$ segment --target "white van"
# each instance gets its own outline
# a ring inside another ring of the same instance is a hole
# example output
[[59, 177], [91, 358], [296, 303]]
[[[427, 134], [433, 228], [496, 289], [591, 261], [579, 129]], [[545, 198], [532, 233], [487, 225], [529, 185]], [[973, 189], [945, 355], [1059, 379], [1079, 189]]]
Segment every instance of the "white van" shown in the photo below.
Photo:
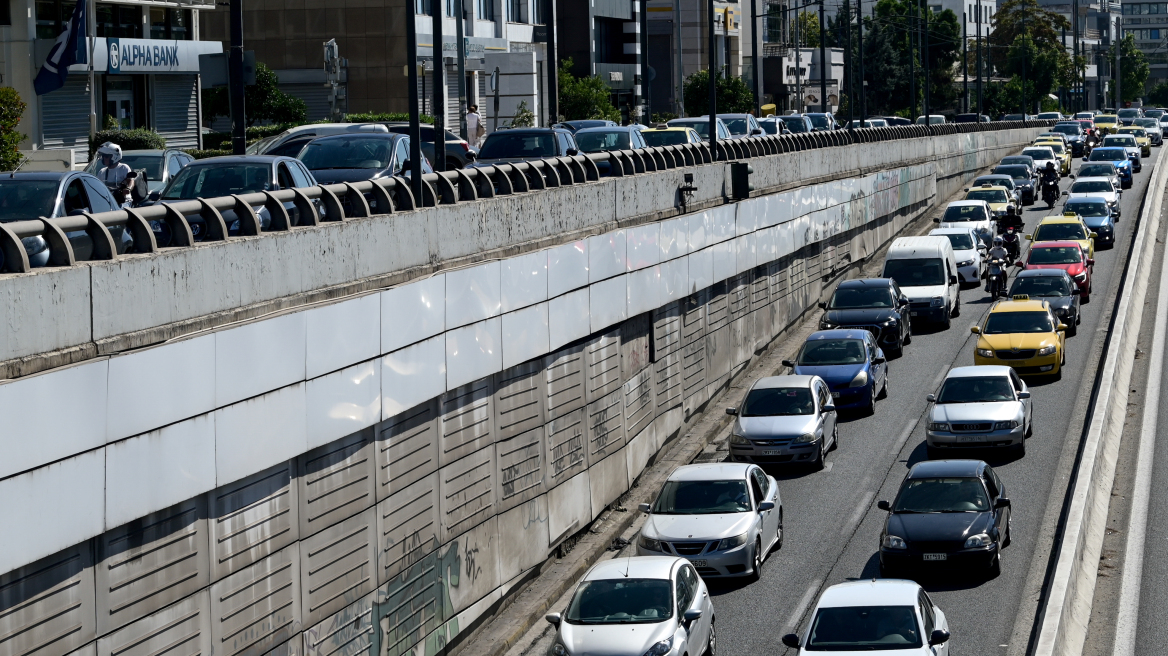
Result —
[[951, 318], [960, 314], [959, 280], [956, 259], [950, 240], [943, 236], [915, 236], [897, 238], [889, 248], [881, 277], [894, 279], [910, 302], [910, 312], [913, 320], [924, 319], [938, 322], [948, 329]]

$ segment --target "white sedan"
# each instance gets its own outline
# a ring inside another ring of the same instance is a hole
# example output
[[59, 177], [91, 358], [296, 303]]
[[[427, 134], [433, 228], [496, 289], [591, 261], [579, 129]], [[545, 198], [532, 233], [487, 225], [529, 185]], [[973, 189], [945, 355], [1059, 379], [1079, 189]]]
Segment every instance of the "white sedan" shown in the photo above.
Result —
[[988, 246], [992, 240], [995, 230], [992, 210], [987, 202], [983, 200], [961, 200], [949, 203], [941, 217], [934, 218], [934, 222], [940, 224], [939, 228], [962, 228], [972, 230], [983, 244]]
[[790, 634], [783, 636], [782, 641], [787, 647], [798, 650], [798, 654], [837, 652], [876, 654], [886, 653], [901, 656], [948, 656], [949, 631], [946, 617], [921, 586], [912, 581], [891, 579], [873, 579], [836, 584], [824, 590], [811, 617], [811, 624], [804, 635]]
[[1061, 167], [1052, 148], [1041, 146], [1031, 146], [1023, 149], [1021, 155], [1030, 157], [1035, 161], [1036, 171], [1040, 172], [1045, 170], [1047, 163], [1053, 164], [1056, 171], [1059, 171]]
[[968, 283], [979, 284], [984, 266], [984, 256], [986, 252], [986, 247], [978, 238], [977, 234], [969, 228], [959, 227], [955, 228], [940, 228], [930, 231], [929, 236], [943, 236], [948, 238], [952, 245], [959, 277], [962, 283]]
[[1079, 177], [1064, 194], [1068, 196], [1068, 200], [1089, 197], [1097, 197], [1105, 199], [1112, 210], [1117, 210], [1121, 199], [1121, 190], [1115, 186], [1109, 177]]

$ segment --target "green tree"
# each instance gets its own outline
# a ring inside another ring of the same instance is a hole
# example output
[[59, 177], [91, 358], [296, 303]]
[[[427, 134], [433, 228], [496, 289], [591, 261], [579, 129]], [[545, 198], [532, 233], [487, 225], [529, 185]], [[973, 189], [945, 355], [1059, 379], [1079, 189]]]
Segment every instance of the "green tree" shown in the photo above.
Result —
[[[256, 62], [256, 84], [245, 87], [245, 107], [246, 125], [251, 126], [258, 122], [270, 122], [278, 124], [297, 124], [306, 121], [307, 109], [303, 100], [289, 95], [280, 90], [278, 76], [264, 63]], [[203, 89], [202, 103], [204, 123], [210, 123], [218, 116], [230, 116], [230, 106], [226, 87]]]
[[[1025, 34], [1034, 42], [1035, 51], [1060, 50], [1065, 54], [1065, 48], [1061, 42], [1062, 30], [1071, 30], [1071, 25], [1067, 19], [1046, 7], [1039, 5], [1037, 0], [1006, 0], [999, 8], [992, 21], [991, 30], [987, 40], [990, 46], [988, 56], [994, 67], [1007, 75], [1020, 74], [1021, 61], [1013, 58], [1011, 51], [1020, 35]], [[1033, 67], [1026, 61], [1028, 75]]]
[[[1122, 100], [1128, 102], [1136, 100], [1145, 94], [1145, 85], [1150, 71], [1150, 67], [1146, 57], [1136, 46], [1134, 36], [1129, 33], [1120, 41], [1121, 65], [1121, 86]], [[1109, 61], [1115, 61], [1115, 48], [1113, 44], [1109, 54]]]
[[863, 55], [864, 59], [866, 86], [866, 102], [869, 116], [892, 114], [907, 105], [907, 69], [901, 65], [894, 41], [897, 37], [895, 27], [886, 21], [870, 18], [865, 18], [866, 25]]
[[0, 170], [10, 171], [20, 164], [23, 158], [19, 151], [19, 143], [25, 139], [25, 135], [18, 132], [17, 127], [27, 106], [16, 90], [11, 87], [0, 87]]
[[520, 101], [516, 107], [515, 114], [510, 124], [511, 127], [533, 127], [535, 124], [535, 115], [533, 111], [529, 109], [525, 101]]
[[799, 39], [799, 45], [803, 47], [815, 48], [819, 47], [820, 29], [820, 22], [817, 14], [809, 11], [800, 11], [796, 19]]
[[[741, 78], [729, 77], [719, 73], [715, 79], [717, 108], [715, 113], [742, 113], [750, 111], [754, 107], [753, 92]], [[683, 90], [684, 107], [689, 116], [701, 116], [709, 113], [709, 70], [699, 70], [685, 79]]]
[[611, 101], [611, 91], [602, 79], [597, 76], [576, 77], [571, 73], [574, 63], [572, 58], [562, 59], [558, 74], [558, 108], [564, 120], [605, 119], [615, 121], [620, 121], [620, 114]]
[[1161, 82], [1152, 88], [1148, 93], [1148, 100], [1151, 105], [1161, 107], [1168, 106], [1168, 82]]

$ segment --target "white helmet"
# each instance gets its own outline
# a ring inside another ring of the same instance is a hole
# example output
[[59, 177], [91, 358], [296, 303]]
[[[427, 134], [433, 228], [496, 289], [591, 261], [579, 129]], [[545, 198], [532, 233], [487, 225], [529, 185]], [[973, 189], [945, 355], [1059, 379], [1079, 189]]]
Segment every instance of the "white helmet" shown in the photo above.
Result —
[[99, 147], [97, 154], [99, 158], [103, 158], [110, 155], [111, 159], [109, 166], [113, 166], [119, 163], [122, 158], [122, 151], [119, 145], [110, 142], [106, 142]]

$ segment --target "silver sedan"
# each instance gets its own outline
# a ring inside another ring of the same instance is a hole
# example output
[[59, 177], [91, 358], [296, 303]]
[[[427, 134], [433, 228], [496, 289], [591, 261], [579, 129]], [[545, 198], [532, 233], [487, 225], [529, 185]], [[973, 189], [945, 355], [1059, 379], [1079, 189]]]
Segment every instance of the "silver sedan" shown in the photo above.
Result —
[[1010, 366], [981, 366], [954, 367], [948, 373], [938, 393], [928, 395], [928, 400], [932, 405], [926, 432], [927, 450], [929, 459], [952, 457], [953, 452], [963, 448], [1005, 447], [1014, 449], [1021, 455], [1025, 455], [1025, 440], [1032, 432], [1032, 415], [1031, 395], [1025, 383]]
[[719, 463], [681, 466], [672, 473], [653, 504], [641, 504], [640, 510], [649, 514], [636, 543], [637, 555], [668, 555], [688, 558], [702, 578], [744, 576], [757, 580], [767, 554], [781, 546], [783, 538], [783, 508], [776, 481], [757, 466], [748, 464]]
[[825, 453], [837, 444], [836, 410], [828, 384], [820, 376], [804, 375], [787, 375], [762, 378], [753, 384], [740, 408], [727, 408], [726, 413], [737, 416], [729, 440], [731, 460], [759, 464], [801, 463], [810, 465], [816, 470], [824, 468]]

